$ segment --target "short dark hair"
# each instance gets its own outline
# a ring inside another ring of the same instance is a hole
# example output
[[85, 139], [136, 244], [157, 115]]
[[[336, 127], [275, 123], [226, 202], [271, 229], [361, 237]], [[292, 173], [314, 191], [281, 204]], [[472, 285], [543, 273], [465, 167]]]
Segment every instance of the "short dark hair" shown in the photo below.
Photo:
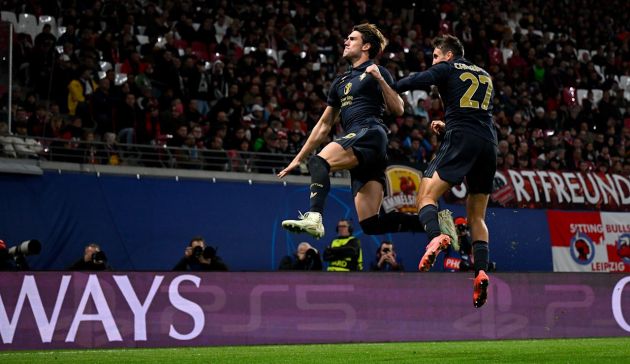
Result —
[[448, 52], [448, 51], [452, 52], [455, 57], [464, 57], [464, 48], [461, 42], [457, 37], [450, 35], [444, 35], [438, 37], [433, 40], [432, 44], [434, 48], [438, 48], [444, 53]]
[[203, 237], [201, 236], [195, 236], [192, 238], [191, 239], [189, 243], [189, 246], [192, 246], [192, 243], [195, 241], [202, 241], [205, 245], [205, 241]]
[[392, 251], [394, 245], [392, 241], [384, 240], [383, 242], [382, 240], [379, 246], [376, 251], [376, 254], [379, 255], [380, 255], [382, 249], [384, 245], [391, 245], [392, 247]]
[[362, 36], [363, 43], [369, 43], [371, 46], [369, 50], [369, 55], [370, 59], [374, 58], [384, 49], [388, 42], [376, 25], [367, 23], [353, 26], [353, 31], [361, 32]]

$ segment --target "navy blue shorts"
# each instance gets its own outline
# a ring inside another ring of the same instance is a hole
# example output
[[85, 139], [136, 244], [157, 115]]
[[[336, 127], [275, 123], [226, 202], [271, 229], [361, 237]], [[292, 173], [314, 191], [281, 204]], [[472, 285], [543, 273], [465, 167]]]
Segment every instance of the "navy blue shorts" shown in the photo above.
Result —
[[373, 180], [381, 183], [385, 189], [385, 170], [387, 162], [387, 134], [383, 127], [377, 126], [373, 126], [360, 129], [358, 131], [349, 133], [343, 137], [333, 140], [345, 149], [352, 148], [354, 153], [360, 163], [354, 168], [350, 170], [351, 178], [351, 185], [353, 196], [356, 196], [359, 190], [368, 182]]
[[497, 147], [492, 143], [476, 135], [459, 131], [448, 131], [435, 157], [429, 164], [424, 175], [426, 177], [431, 177], [436, 170], [441, 179], [453, 185], [458, 185], [466, 178], [469, 193], [475, 193], [490, 194], [492, 191], [494, 178], [496, 170], [496, 161]]

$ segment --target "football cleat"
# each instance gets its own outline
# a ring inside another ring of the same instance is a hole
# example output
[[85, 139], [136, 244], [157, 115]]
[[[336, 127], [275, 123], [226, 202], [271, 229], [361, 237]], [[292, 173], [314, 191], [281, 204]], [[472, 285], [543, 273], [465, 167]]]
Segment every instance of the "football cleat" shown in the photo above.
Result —
[[325, 230], [322, 221], [322, 214], [315, 212], [307, 212], [303, 214], [299, 211], [299, 216], [297, 220], [286, 220], [282, 221], [282, 227], [291, 232], [296, 233], [306, 233], [318, 239], [324, 236]]
[[417, 268], [421, 271], [429, 271], [433, 265], [437, 257], [441, 251], [447, 249], [450, 244], [451, 239], [448, 235], [444, 234], [440, 234], [440, 235], [431, 240], [431, 242], [427, 245], [425, 253], [422, 258]]
[[438, 220], [440, 228], [440, 231], [444, 234], [448, 235], [451, 239], [451, 245], [455, 251], [459, 251], [459, 244], [457, 230], [452, 217], [452, 213], [449, 209], [445, 209], [438, 212]]
[[482, 270], [480, 270], [477, 276], [474, 280], [473, 301], [474, 307], [479, 308], [483, 306], [486, 302], [487, 298], [487, 290], [489, 283], [489, 279], [486, 273]]

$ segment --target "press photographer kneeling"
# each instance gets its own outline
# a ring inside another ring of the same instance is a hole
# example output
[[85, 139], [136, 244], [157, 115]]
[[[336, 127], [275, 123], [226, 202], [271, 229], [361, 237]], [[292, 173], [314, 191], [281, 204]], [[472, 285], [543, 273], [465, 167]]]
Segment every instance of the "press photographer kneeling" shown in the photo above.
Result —
[[206, 246], [204, 239], [200, 236], [196, 236], [191, 239], [189, 246], [185, 249], [184, 256], [176, 265], [173, 269], [175, 271], [228, 271], [228, 268], [219, 256], [216, 255], [217, 249], [212, 247]]
[[98, 244], [92, 243], [85, 247], [84, 252], [84, 256], [78, 260], [68, 268], [68, 270], [81, 271], [96, 271], [113, 270], [107, 263], [107, 257]]

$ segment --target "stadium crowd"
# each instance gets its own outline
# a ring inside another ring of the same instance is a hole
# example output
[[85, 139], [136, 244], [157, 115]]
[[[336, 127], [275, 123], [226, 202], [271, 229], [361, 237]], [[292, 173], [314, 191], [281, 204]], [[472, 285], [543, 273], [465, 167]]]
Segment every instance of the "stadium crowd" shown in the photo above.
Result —
[[[562, 1], [493, 1], [478, 3], [445, 0], [388, 2], [355, 0], [253, 1], [242, 0], [34, 1], [1, 0], [2, 11], [52, 16], [53, 20], [31, 32], [19, 26], [14, 45], [13, 131], [24, 138], [59, 138], [69, 140], [59, 147], [72, 149], [75, 140], [107, 142], [88, 163], [120, 163], [116, 143], [165, 145], [184, 148], [187, 152], [177, 158], [187, 168], [214, 168], [202, 162], [214, 153], [230, 162], [217, 168], [246, 171], [275, 172], [263, 164], [251, 165], [247, 160], [250, 152], [263, 152], [272, 155], [295, 154], [324, 109], [327, 92], [334, 77], [349, 68], [341, 57], [344, 39], [354, 24], [368, 21], [379, 26], [390, 41], [379, 60], [396, 79], [431, 66], [431, 38], [446, 33], [458, 36], [465, 45], [466, 57], [492, 74], [495, 92], [492, 109], [499, 138], [499, 169], [565, 170], [630, 175], [630, 28], [630, 3], [618, 0], [603, 3], [594, 0]], [[440, 141], [428, 128], [432, 119], [443, 119], [442, 106], [436, 91], [409, 93], [403, 117], [385, 119], [390, 129], [389, 158], [394, 163], [411, 163], [422, 169], [434, 154]], [[4, 134], [2, 141], [7, 156], [12, 139]], [[33, 153], [45, 158], [44, 149]]]

